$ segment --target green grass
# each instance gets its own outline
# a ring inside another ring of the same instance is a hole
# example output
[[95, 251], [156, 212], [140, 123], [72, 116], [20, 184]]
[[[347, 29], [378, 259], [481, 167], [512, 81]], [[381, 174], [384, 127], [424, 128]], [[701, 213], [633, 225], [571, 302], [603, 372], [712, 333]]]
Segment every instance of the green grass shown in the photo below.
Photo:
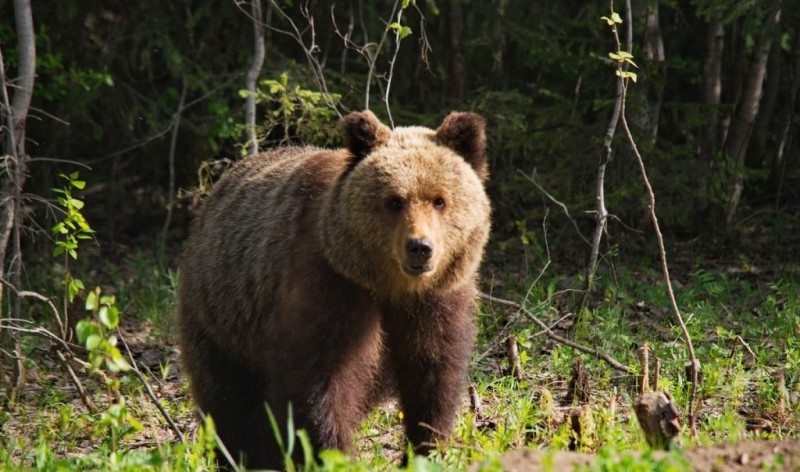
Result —
[[[578, 450], [597, 455], [586, 471], [681, 470], [687, 465], [680, 449], [655, 459], [646, 444], [629, 405], [636, 393], [635, 376], [621, 374], [600, 360], [549, 340], [526, 317], [500, 306], [483, 303], [479, 320], [480, 334], [470, 378], [483, 404], [480, 411], [472, 412], [465, 401], [451, 440], [428, 458], [412, 457], [408, 470], [462, 470], [475, 463], [479, 470], [500, 470], [501, 454], [523, 448], [542, 450], [545, 463], [550, 451], [567, 450], [576, 439], [567, 419], [577, 405], [564, 403], [574, 360], [580, 356], [591, 375], [591, 397], [583, 418], [588, 430], [578, 441]], [[676, 290], [679, 303], [702, 366], [703, 381], [699, 390], [704, 399], [695, 440], [683, 433], [682, 446], [721, 444], [747, 439], [800, 437], [800, 276], [783, 272], [772, 277], [735, 276], [713, 268], [693, 270]], [[4, 433], [0, 438], [0, 467], [4, 470], [203, 470], [213, 463], [213, 437], [203, 428], [191, 435], [192, 407], [185, 396], [185, 385], [167, 388], [175, 361], [165, 360], [149, 376], [150, 383], [166, 393], [159, 399], [186, 432], [187, 444], [176, 444], [136, 378], [124, 376], [118, 391], [125, 400], [122, 414], [98, 377], [83, 377], [100, 408], [96, 413], [86, 413], [58, 364], [42, 354], [42, 340], [26, 339], [29, 369], [39, 377], [35, 389], [26, 392], [21, 403], [0, 413]], [[646, 342], [661, 362], [660, 388], [670, 393], [683, 414], [686, 410], [690, 387], [683, 373], [688, 354], [656, 272], [618, 268], [614, 277], [601, 274], [590, 309], [565, 321], [573, 324], [569, 336], [577, 342], [601, 350], [636, 370], [635, 349]], [[136, 326], [150, 326], [147, 342], [168, 346], [173, 344], [176, 272], [139, 251], [117, 266], [109, 266], [104, 272], [115, 287], [123, 321]], [[336, 452], [326, 452], [313, 470], [383, 470], [396, 468], [404, 449], [398, 410], [391, 404], [373, 413], [360, 429], [357, 460]], [[502, 292], [514, 295], [547, 324], [564, 317], [567, 305], [557, 288], [581, 283], [558, 277], [524, 277], [506, 274]], [[503, 328], [518, 339], [525, 377], [521, 381], [510, 376], [501, 335]], [[167, 431], [158, 438], [146, 440], [149, 431]]]

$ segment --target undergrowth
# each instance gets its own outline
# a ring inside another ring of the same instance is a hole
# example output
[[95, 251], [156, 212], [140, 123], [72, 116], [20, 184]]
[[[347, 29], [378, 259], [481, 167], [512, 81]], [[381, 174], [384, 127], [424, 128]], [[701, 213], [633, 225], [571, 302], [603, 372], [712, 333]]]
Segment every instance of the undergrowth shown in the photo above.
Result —
[[[120, 376], [116, 391], [93, 377], [86, 382], [100, 408], [88, 413], [54, 361], [36, 353], [36, 342], [29, 343], [28, 369], [38, 380], [23, 391], [20, 403], [0, 413], [3, 431], [0, 447], [0, 465], [5, 470], [201, 470], [214, 467], [215, 455], [210, 423], [198, 428], [174, 351], [174, 310], [176, 273], [142, 251], [105, 271], [117, 285], [116, 299], [124, 335], [139, 353], [151, 350], [164, 354], [156, 361], [144, 361], [146, 377], [160, 395], [159, 400], [184, 431], [187, 441], [184, 445], [172, 436], [139, 383], [129, 375]], [[469, 381], [481, 402], [477, 409], [465, 402], [452, 438], [427, 458], [411, 457], [408, 470], [460, 470], [473, 463], [483, 471], [503, 470], [499, 458], [504, 452], [528, 448], [545, 451], [574, 450], [597, 455], [587, 470], [683, 470], [681, 449], [655, 459], [643, 438], [629, 404], [636, 393], [636, 377], [616, 371], [602, 361], [551, 340], [517, 312], [484, 301], [479, 317], [480, 334]], [[679, 299], [702, 366], [701, 405], [697, 439], [680, 436], [679, 448], [727, 443], [748, 439], [800, 438], [800, 279], [793, 273], [759, 274], [718, 270], [711, 266], [690, 271], [681, 282]], [[637, 372], [635, 349], [646, 343], [661, 363], [659, 388], [670, 393], [680, 409], [685, 412], [689, 386], [685, 372], [687, 357], [679, 332], [669, 316], [658, 276], [642, 270], [617, 269], [580, 320], [567, 316], [563, 278], [526, 278], [520, 286], [503, 285], [504, 293], [527, 293], [526, 307], [555, 330], [580, 343], [602, 350]], [[395, 404], [385, 404], [367, 419], [361, 429], [354, 458], [332, 451], [319, 454], [314, 465], [301, 470], [381, 470], [397, 468], [404, 452], [401, 413]], [[579, 357], [590, 374], [590, 396], [585, 403], [581, 438], [571, 428], [569, 415], [581, 406], [568, 395], [572, 366]], [[504, 336], [517, 337], [523, 374], [520, 379], [512, 375], [503, 345]], [[302, 440], [293, 447], [304, 448]]]

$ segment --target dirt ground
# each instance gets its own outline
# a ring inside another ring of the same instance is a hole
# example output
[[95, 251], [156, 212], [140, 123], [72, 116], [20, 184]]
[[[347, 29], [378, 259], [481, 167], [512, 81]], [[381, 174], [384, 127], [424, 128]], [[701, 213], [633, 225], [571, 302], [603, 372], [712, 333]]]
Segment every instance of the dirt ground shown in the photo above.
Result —
[[[737, 472], [770, 470], [775, 471], [800, 471], [800, 440], [787, 440], [783, 441], [747, 441], [736, 444], [693, 448], [685, 451], [685, 457], [692, 466], [692, 470], [699, 472]], [[510, 472], [540, 470], [549, 470], [563, 472], [571, 470], [576, 466], [587, 466], [591, 464], [594, 456], [586, 454], [564, 451], [546, 451], [520, 450], [503, 455], [500, 459], [501, 467]], [[656, 452], [653, 457], [657, 459], [664, 456], [664, 452]]]

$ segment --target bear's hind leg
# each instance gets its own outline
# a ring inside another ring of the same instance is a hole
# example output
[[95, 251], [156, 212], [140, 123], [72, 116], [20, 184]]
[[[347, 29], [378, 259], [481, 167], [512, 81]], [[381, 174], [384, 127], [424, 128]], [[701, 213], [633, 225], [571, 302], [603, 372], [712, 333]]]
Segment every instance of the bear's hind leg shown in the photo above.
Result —
[[[213, 341], [206, 339], [201, 343], [191, 344], [202, 347], [185, 352], [184, 358], [192, 362], [184, 362], [189, 374], [195, 403], [203, 413], [211, 416], [214, 422], [217, 434], [236, 463], [243, 463], [249, 468], [283, 468], [283, 462], [274, 440], [265, 407], [265, 381], [262, 376], [242, 366], [216, 347]], [[217, 457], [218, 463], [226, 465], [227, 461], [218, 450]]]

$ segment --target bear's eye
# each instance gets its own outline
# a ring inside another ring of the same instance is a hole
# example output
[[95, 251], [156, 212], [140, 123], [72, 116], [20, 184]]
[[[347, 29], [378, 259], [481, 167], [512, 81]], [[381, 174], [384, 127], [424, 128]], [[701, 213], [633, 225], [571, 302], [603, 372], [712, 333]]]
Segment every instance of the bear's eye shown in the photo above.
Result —
[[446, 204], [446, 200], [442, 197], [437, 197], [437, 198], [433, 200], [433, 207], [438, 210], [440, 210], [444, 208]]
[[388, 209], [393, 212], [398, 212], [403, 209], [404, 203], [402, 199], [398, 196], [393, 196], [388, 199], [386, 204]]

